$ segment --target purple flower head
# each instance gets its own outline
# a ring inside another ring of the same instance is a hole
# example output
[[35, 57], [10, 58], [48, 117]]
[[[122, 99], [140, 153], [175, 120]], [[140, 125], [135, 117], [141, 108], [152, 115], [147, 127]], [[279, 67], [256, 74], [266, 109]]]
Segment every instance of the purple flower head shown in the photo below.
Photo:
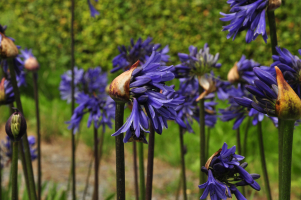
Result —
[[[91, 17], [95, 17], [94, 18], [98, 15], [100, 14], [95, 8], [92, 4], [90, 0], [87, 0], [88, 5], [90, 10]], [[95, 0], [95, 2], [98, 2], [98, 0]]]
[[149, 37], [144, 41], [140, 38], [138, 39], [136, 43], [135, 44], [133, 39], [131, 39], [131, 46], [126, 47], [124, 46], [118, 47], [119, 52], [120, 54], [115, 57], [112, 62], [113, 62], [113, 68], [111, 71], [111, 73], [117, 72], [118, 70], [122, 69], [125, 71], [129, 69], [134, 63], [139, 60], [140, 64], [144, 64], [149, 58], [151, 55], [153, 50], [160, 52], [162, 65], [166, 64], [164, 63], [169, 61], [169, 55], [167, 55], [169, 51], [169, 49], [168, 45], [163, 48], [162, 50], [158, 50], [158, 47], [159, 49], [161, 45], [159, 44], [155, 44], [151, 43], [153, 38]]
[[[24, 71], [24, 67], [23, 62], [20, 58], [20, 55], [19, 55], [15, 58], [13, 58], [13, 60], [12, 64], [13, 64], [16, 76], [18, 87], [25, 86], [27, 86], [26, 79], [26, 73]], [[10, 80], [9, 66], [7, 60], [2, 60], [3, 68], [4, 74], [5, 72], [5, 77], [6, 77]]]
[[198, 51], [197, 47], [195, 47], [191, 45], [189, 48], [190, 55], [183, 53], [178, 53], [179, 58], [181, 62], [181, 64], [175, 66], [174, 70], [173, 71], [176, 77], [179, 78], [185, 77], [186, 78], [196, 75], [197, 76], [202, 76], [206, 73], [209, 73], [212, 69], [213, 68], [220, 68], [221, 64], [217, 62], [219, 58], [219, 54], [218, 52], [215, 56], [209, 53], [209, 47], [207, 43], [206, 43], [203, 48]]
[[[35, 137], [33, 136], [28, 136], [28, 141], [30, 150], [31, 158], [32, 161], [36, 159], [37, 157], [37, 148], [34, 147], [36, 142]], [[2, 141], [2, 144], [4, 148], [5, 154], [6, 155], [8, 159], [12, 159], [12, 149], [11, 140], [7, 135], [6, 137], [6, 141]]]
[[246, 42], [249, 43], [257, 38], [258, 35], [262, 35], [265, 42], [267, 42], [266, 24], [265, 15], [266, 9], [268, 5], [268, 0], [251, 0], [253, 1], [245, 0], [231, 0], [226, 3], [230, 4], [231, 9], [230, 10], [230, 14], [226, 14], [221, 12], [219, 13], [225, 17], [219, 19], [222, 21], [230, 21], [229, 25], [223, 27], [223, 31], [229, 31], [228, 36], [227, 34], [227, 39], [233, 37], [233, 41], [238, 33], [242, 31], [247, 30], [246, 38]]
[[[22, 68], [24, 68], [28, 70], [29, 71], [37, 71], [39, 68], [39, 64], [37, 60], [32, 53], [32, 49], [26, 49], [26, 48], [23, 50], [21, 50], [21, 55], [16, 58], [18, 61], [21, 66], [22, 64]], [[22, 57], [23, 59], [23, 60], [21, 59]]]
[[243, 200], [246, 198], [237, 191], [236, 186], [245, 186], [249, 185], [256, 190], [260, 191], [260, 187], [255, 180], [261, 176], [257, 174], [249, 174], [245, 169], [248, 164], [244, 163], [240, 164], [240, 161], [244, 159], [244, 157], [240, 155], [235, 154], [235, 146], [229, 149], [228, 148], [228, 144], [224, 143], [223, 147], [209, 158], [205, 166], [202, 167], [202, 171], [208, 175], [208, 181], [204, 184], [200, 185], [199, 188], [203, 188], [205, 189], [201, 199], [205, 199], [210, 191], [211, 199], [223, 199], [232, 198], [232, 193], [239, 199]]
[[[68, 104], [69, 103], [71, 102], [71, 96], [72, 98], [71, 91], [71, 82], [72, 78], [71, 75], [71, 70], [66, 71], [61, 77], [61, 80], [59, 88], [61, 97], [61, 99], [66, 100]], [[82, 69], [78, 69], [76, 66], [74, 69], [74, 79], [75, 91], [74, 95], [76, 99], [77, 98], [80, 92], [81, 85], [83, 84], [84, 78], [84, 70]]]
[[243, 55], [240, 60], [239, 62], [235, 63], [234, 67], [229, 71], [228, 76], [228, 81], [232, 82], [232, 83], [236, 82], [245, 84], [246, 83], [252, 84], [256, 77], [253, 71], [253, 68], [256, 67], [260, 67], [260, 64], [256, 62], [251, 59], [252, 60], [245, 59], [247, 58]]
[[165, 82], [174, 79], [174, 74], [170, 71], [173, 66], [161, 66], [161, 54], [154, 50], [151, 56], [142, 66], [138, 66], [137, 62], [130, 70], [125, 72], [119, 76], [111, 83], [110, 90], [110, 94], [113, 99], [118, 99], [119, 97], [112, 88], [118, 88], [116, 85], [120, 79], [124, 79], [124, 76], [129, 74], [129, 95], [129, 99], [133, 104], [133, 108], [131, 114], [123, 126], [115, 133], [111, 136], [116, 136], [124, 132], [127, 133], [124, 139], [124, 143], [128, 141], [133, 134], [138, 138], [140, 137], [141, 129], [144, 131], [148, 129], [148, 118], [155, 131], [161, 135], [163, 128], [167, 128], [167, 120], [175, 120], [179, 123], [185, 126], [184, 122], [177, 116], [176, 107], [183, 103], [185, 99], [169, 98], [167, 96], [172, 96], [171, 92], [174, 92], [173, 87], [165, 85]]
[[7, 105], [13, 102], [15, 98], [14, 95], [13, 88], [11, 82], [7, 80], [4, 78], [3, 77], [0, 83], [0, 105]]
[[[271, 66], [271, 71], [272, 69], [275, 75], [275, 72], [274, 67], [277, 66], [283, 73], [283, 75], [285, 79], [300, 98], [301, 96], [301, 61], [299, 57], [291, 54], [288, 50], [284, 48], [276, 47], [276, 49], [279, 55], [272, 55], [274, 62]], [[301, 56], [301, 49], [298, 51]]]

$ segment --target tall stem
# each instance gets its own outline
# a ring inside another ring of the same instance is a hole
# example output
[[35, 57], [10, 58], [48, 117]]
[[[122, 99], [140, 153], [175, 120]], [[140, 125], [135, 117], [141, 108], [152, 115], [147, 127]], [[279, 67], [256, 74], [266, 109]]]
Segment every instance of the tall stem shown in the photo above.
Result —
[[11, 168], [12, 174], [11, 178], [12, 188], [12, 200], [18, 200], [18, 144], [19, 146], [18, 142], [11, 142], [14, 144], [12, 145], [13, 149], [12, 161]]
[[[116, 176], [117, 194], [117, 200], [125, 200], [125, 166], [124, 155], [124, 151], [123, 134], [121, 134], [115, 137], [116, 161]], [[122, 102], [116, 102], [115, 119], [115, 131], [119, 130], [119, 128], [123, 125], [124, 111], [124, 103]]]
[[[200, 184], [202, 184], [206, 182], [205, 172], [204, 174], [201, 170], [202, 165], [203, 166], [205, 166], [206, 159], [205, 156], [205, 114], [204, 103], [204, 99], [201, 99], [199, 102], [199, 111], [200, 129], [200, 172]], [[203, 91], [203, 89], [200, 85], [199, 87], [199, 93], [201, 94]], [[199, 191], [199, 195], [201, 196], [203, 192], [204, 189], [200, 189]]]
[[237, 146], [238, 154], [241, 155], [241, 144], [240, 139], [241, 141], [240, 136], [240, 129], [238, 128], [237, 127], [236, 132]]
[[291, 185], [291, 171], [292, 155], [293, 137], [294, 125], [295, 121], [293, 121], [283, 120], [281, 124], [282, 127], [278, 127], [284, 132], [282, 132], [283, 136], [282, 159], [283, 162], [281, 166], [280, 177], [281, 186], [279, 199], [284, 200], [288, 200], [290, 199]]
[[34, 93], [36, 112], [36, 116], [37, 134], [37, 145], [38, 157], [37, 161], [38, 173], [38, 179], [37, 188], [38, 196], [38, 200], [41, 200], [41, 185], [42, 181], [41, 160], [41, 140], [40, 127], [40, 123], [39, 106], [38, 91], [37, 76], [38, 76], [37, 72], [33, 72]]
[[83, 194], [83, 200], [85, 200], [86, 195], [88, 188], [90, 175], [93, 161], [93, 158], [92, 158], [89, 165], [88, 170], [88, 175], [87, 175], [85, 188]]
[[273, 55], [277, 55], [278, 54], [275, 47], [277, 46], [277, 36], [276, 27], [275, 16], [274, 11], [268, 11], [267, 13], [269, 25], [270, 31], [271, 45], [272, 53]]
[[268, 175], [267, 170], [265, 157], [264, 148], [262, 132], [262, 127], [261, 122], [258, 122], [257, 126], [258, 130], [258, 136], [259, 146], [261, 161], [262, 168], [264, 179], [266, 192], [267, 198], [268, 200], [272, 200], [271, 192], [270, 187]]
[[210, 132], [210, 127], [207, 127], [207, 131], [206, 142], [206, 151], [205, 156], [207, 160], [209, 157], [209, 146]]
[[[74, 67], [75, 63], [74, 50], [74, 14], [75, 4], [75, 0], [71, 0], [71, 29], [70, 33], [71, 41], [71, 78], [72, 78], [71, 85], [71, 113], [72, 115], [75, 108], [75, 100], [74, 95], [75, 91], [74, 86]], [[75, 141], [74, 128], [72, 128], [71, 131], [71, 144], [72, 160], [71, 158], [72, 166], [72, 199], [75, 200], [76, 198], [76, 182], [75, 155]]]
[[244, 136], [243, 148], [242, 155], [246, 157], [247, 149], [247, 139], [248, 133], [250, 126], [251, 122], [251, 119], [252, 118], [248, 117], [246, 126]]
[[138, 148], [139, 164], [139, 175], [140, 181], [139, 185], [140, 193], [140, 200], [145, 200], [145, 183], [144, 166], [144, 157], [143, 148], [143, 144], [144, 143], [140, 142], [138, 144]]
[[146, 191], [146, 200], [151, 200], [152, 198], [152, 192], [153, 174], [154, 156], [154, 149], [155, 137], [155, 133], [153, 127], [150, 122], [150, 132], [149, 137], [148, 152], [148, 156], [147, 173]]
[[137, 161], [137, 151], [136, 142], [133, 142], [133, 162], [134, 176], [135, 192], [135, 196], [136, 200], [139, 200], [139, 193], [138, 180], [138, 176]]
[[94, 190], [95, 194], [94, 196], [94, 200], [98, 200], [99, 195], [98, 194], [98, 136], [97, 129], [98, 128], [94, 127], [94, 160], [95, 158], [94, 163]]
[[278, 180], [279, 184], [278, 186], [279, 194], [279, 198], [281, 195], [282, 189], [281, 191], [282, 186], [281, 183], [282, 185], [281, 176], [281, 172], [283, 161], [282, 157], [283, 147], [283, 136], [284, 130], [283, 130], [285, 126], [283, 126], [284, 121], [283, 120], [278, 118], [278, 158], [279, 156], [278, 161], [278, 177], [279, 175]]
[[179, 128], [180, 144], [181, 166], [181, 170], [182, 180], [183, 184], [182, 182], [183, 192], [183, 199], [186, 200], [187, 200], [186, 185], [186, 178], [185, 167], [184, 148], [184, 142], [183, 138], [184, 130], [180, 125]]
[[[35, 187], [33, 171], [32, 166], [30, 149], [29, 148], [28, 137], [26, 132], [25, 135], [24, 135], [19, 143], [20, 149], [19, 149], [24, 172], [25, 176], [28, 180], [26, 181], [27, 185], [28, 193], [31, 200], [35, 200], [37, 199]], [[14, 68], [13, 63], [10, 63], [9, 66], [11, 78], [11, 83], [12, 83], [16, 102], [18, 110], [24, 115], [20, 97], [19, 89], [17, 85], [16, 76]]]

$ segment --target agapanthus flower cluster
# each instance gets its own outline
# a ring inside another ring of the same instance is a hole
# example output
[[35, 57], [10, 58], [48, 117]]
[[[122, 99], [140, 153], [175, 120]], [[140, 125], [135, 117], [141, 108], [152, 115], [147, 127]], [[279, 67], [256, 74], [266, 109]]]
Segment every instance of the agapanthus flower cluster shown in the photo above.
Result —
[[[100, 14], [95, 8], [92, 4], [91, 1], [92, 0], [87, 0], [88, 5], [90, 10], [90, 13], [91, 17], [95, 17]], [[98, 0], [95, 0], [95, 2], [98, 2]]]
[[175, 92], [172, 86], [166, 86], [165, 82], [174, 79], [174, 75], [171, 71], [172, 66], [161, 66], [161, 54], [154, 50], [149, 59], [141, 66], [139, 66], [139, 61], [134, 64], [131, 68], [114, 79], [110, 86], [110, 96], [116, 101], [121, 101], [126, 102], [131, 101], [133, 105], [131, 114], [130, 115], [123, 126], [111, 136], [116, 136], [126, 131], [124, 142], [132, 141], [133, 140], [146, 141], [143, 132], [148, 132], [147, 129], [149, 128], [148, 119], [149, 119], [154, 129], [157, 133], [161, 134], [164, 127], [167, 128], [167, 120], [176, 120], [182, 127], [186, 127], [183, 121], [177, 116], [176, 107], [184, 102], [184, 99], [171, 98], [170, 100], [167, 96], [172, 92]]
[[113, 68], [111, 71], [111, 73], [117, 72], [118, 70], [123, 69], [123, 72], [124, 71], [128, 70], [138, 59], [140, 62], [140, 64], [144, 64], [149, 58], [152, 53], [153, 50], [157, 51], [162, 54], [161, 55], [161, 61], [163, 65], [167, 62], [169, 61], [169, 56], [166, 54], [169, 52], [169, 48], [170, 47], [166, 46], [161, 50], [157, 50], [162, 46], [159, 44], [155, 44], [151, 43], [153, 38], [149, 37], [147, 39], [143, 41], [140, 37], [135, 44], [133, 39], [131, 39], [131, 46], [125, 47], [124, 45], [118, 48], [120, 54], [115, 57], [112, 62], [113, 62]]
[[[75, 81], [74, 79], [75, 87], [75, 99], [77, 104], [79, 104], [77, 108], [75, 109], [70, 121], [66, 123], [70, 124], [68, 128], [70, 129], [73, 128], [74, 132], [78, 131], [79, 125], [81, 121], [84, 114], [89, 113], [89, 116], [87, 126], [89, 127], [93, 123], [94, 127], [98, 129], [101, 125], [104, 132], [107, 124], [111, 129], [112, 125], [111, 120], [115, 117], [115, 106], [114, 102], [105, 91], [107, 84], [107, 73], [103, 73], [100, 67], [97, 67], [93, 69], [89, 69], [85, 72], [83, 69], [79, 69], [75, 68]], [[62, 99], [66, 99], [69, 103], [71, 100], [71, 72], [69, 69], [66, 73], [61, 76], [62, 79], [59, 87]]]
[[[274, 62], [271, 66], [272, 70], [276, 65], [283, 73], [283, 75], [285, 79], [294, 90], [300, 98], [301, 96], [301, 61], [299, 57], [292, 54], [286, 49], [284, 48], [276, 47], [276, 49], [279, 55], [272, 55]], [[301, 56], [301, 49], [298, 51]]]
[[231, 69], [228, 74], [228, 81], [230, 81], [232, 83], [252, 84], [256, 77], [253, 71], [253, 68], [256, 67], [260, 67], [260, 64], [251, 59], [251, 60], [245, 58], [247, 57], [243, 55], [239, 61], [235, 63], [235, 65]]
[[245, 97], [243, 98], [235, 97], [234, 100], [239, 104], [245, 107], [253, 108], [261, 113], [281, 118], [285, 118], [287, 120], [296, 120], [300, 118], [301, 110], [301, 101], [299, 97], [284, 79], [283, 75], [281, 71], [278, 67], [275, 67], [276, 73], [277, 74], [276, 79], [270, 72], [266, 71], [259, 68], [254, 68], [254, 71], [259, 80], [254, 80], [254, 85], [249, 85], [245, 87], [254, 97], [251, 99]]
[[259, 185], [255, 180], [261, 177], [257, 174], [250, 174], [244, 169], [249, 165], [245, 162], [241, 164], [240, 163], [244, 158], [243, 156], [235, 154], [236, 147], [234, 146], [228, 150], [228, 144], [224, 143], [223, 147], [209, 158], [205, 166], [206, 167], [202, 167], [202, 171], [207, 174], [208, 178], [207, 182], [199, 186], [200, 189], [205, 189], [200, 199], [205, 199], [210, 194], [211, 199], [221, 199], [225, 200], [228, 198], [232, 198], [233, 193], [238, 200], [244, 200], [246, 199], [240, 192], [237, 188], [239, 186], [245, 186], [250, 185], [254, 189], [258, 191], [261, 189]]
[[[6, 140], [2, 141], [2, 145], [6, 156], [10, 161], [12, 158], [12, 142], [10, 138], [8, 137], [10, 136], [6, 136]], [[28, 136], [28, 140], [30, 152], [31, 158], [32, 161], [36, 159], [37, 157], [37, 148], [34, 147], [36, 143], [36, 138], [33, 136]]]
[[227, 39], [233, 37], [233, 41], [238, 33], [247, 30], [246, 38], [246, 42], [249, 43], [254, 40], [259, 36], [257, 35], [262, 35], [265, 42], [267, 42], [266, 23], [265, 14], [270, 1], [267, 0], [228, 0], [227, 3], [230, 4], [231, 9], [230, 10], [230, 14], [226, 14], [221, 12], [219, 13], [225, 17], [219, 19], [222, 21], [230, 21], [229, 25], [223, 27], [223, 31], [229, 31], [228, 36], [227, 34]]

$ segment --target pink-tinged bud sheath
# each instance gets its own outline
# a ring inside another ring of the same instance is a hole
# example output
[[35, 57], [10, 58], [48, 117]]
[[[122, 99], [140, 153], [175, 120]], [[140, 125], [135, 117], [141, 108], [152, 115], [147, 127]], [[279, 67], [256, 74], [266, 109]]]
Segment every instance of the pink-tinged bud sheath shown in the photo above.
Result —
[[276, 115], [280, 118], [286, 120], [296, 120], [300, 118], [301, 116], [301, 101], [299, 97], [287, 82], [286, 82], [280, 69], [276, 66], [275, 68], [278, 87], [278, 95], [275, 108], [276, 111]]
[[30, 56], [27, 60], [26, 58], [24, 65], [25, 69], [27, 69], [29, 71], [37, 71], [39, 68], [39, 64], [36, 58], [31, 56], [31, 58]]

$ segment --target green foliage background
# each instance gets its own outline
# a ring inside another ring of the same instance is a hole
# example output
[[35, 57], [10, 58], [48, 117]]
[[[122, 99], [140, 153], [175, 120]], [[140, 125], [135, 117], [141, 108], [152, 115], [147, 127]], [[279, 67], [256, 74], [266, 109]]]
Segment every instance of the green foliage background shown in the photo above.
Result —
[[[223, 65], [221, 70], [216, 73], [225, 79], [228, 71], [243, 54], [264, 65], [270, 65], [272, 61], [271, 57], [270, 40], [266, 45], [261, 36], [249, 44], [245, 43], [245, 32], [241, 33], [234, 41], [226, 39], [227, 32], [222, 32], [222, 26], [227, 24], [218, 20], [221, 16], [219, 12], [228, 12], [229, 8], [225, 0], [159, 0], [153, 1], [131, 0], [126, 1], [120, 0], [109, 1], [101, 0], [97, 3], [92, 2], [101, 15], [95, 18], [91, 18], [86, 0], [77, 0], [75, 12], [75, 61], [77, 66], [86, 69], [90, 67], [100, 66], [105, 70], [110, 70], [112, 66], [112, 59], [118, 54], [117, 45], [129, 45], [131, 37], [136, 41], [140, 36], [145, 40], [148, 36], [153, 37], [153, 43], [159, 43], [170, 46], [171, 64], [178, 64], [177, 52], [187, 53], [190, 44], [201, 48], [205, 43], [209, 44], [211, 53], [220, 53], [220, 61]], [[42, 126], [43, 137], [48, 138], [55, 134], [66, 136], [70, 134], [64, 122], [69, 120], [71, 115], [70, 106], [61, 100], [58, 89], [61, 74], [70, 68], [70, 1], [50, 0], [1, 0], [0, 5], [1, 16], [0, 23], [9, 26], [5, 34], [16, 39], [16, 43], [24, 48], [32, 48], [34, 54], [39, 61], [41, 68], [39, 72], [39, 82]], [[300, 11], [301, 5], [292, 0], [286, 0], [285, 5], [275, 11], [279, 45], [288, 49], [295, 55], [300, 47], [301, 19]], [[166, 161], [173, 165], [179, 166], [179, 150], [177, 136], [178, 132], [177, 127], [170, 123], [170, 128], [156, 138], [156, 157]], [[277, 131], [267, 119], [264, 126], [264, 141], [266, 141], [266, 152], [269, 171], [273, 186], [277, 186]], [[225, 141], [230, 145], [235, 145], [235, 133], [232, 129], [233, 122], [225, 123], [219, 121], [215, 129], [211, 131], [212, 137], [210, 151], [212, 153], [222, 146]], [[28, 86], [22, 89], [22, 101], [30, 130], [35, 130], [34, 104], [31, 79], [32, 75], [27, 74]], [[187, 134], [185, 139], [188, 146], [188, 153], [186, 157], [187, 167], [197, 175], [199, 166], [198, 149], [199, 134]], [[252, 169], [259, 173], [261, 169], [259, 161], [256, 133], [256, 129], [254, 126], [251, 130], [248, 151], [248, 161]], [[294, 148], [293, 173], [293, 188], [301, 184], [300, 172], [301, 168], [301, 163], [298, 159], [301, 155], [301, 148]], [[92, 147], [92, 130], [86, 128], [85, 120], [81, 129], [83, 139]], [[106, 136], [106, 151], [109, 152], [114, 146], [114, 140], [110, 136], [113, 130], [108, 130]], [[300, 128], [296, 127], [294, 147], [298, 147], [301, 143]], [[1, 119], [4, 123], [9, 115], [7, 107], [0, 107]], [[190, 183], [189, 187], [197, 194], [197, 187]], [[165, 193], [171, 192], [176, 188], [167, 186]], [[219, 108], [226, 107], [226, 103], [220, 102]], [[277, 194], [277, 187], [272, 187], [273, 191]], [[110, 80], [117, 75], [109, 75]], [[198, 128], [195, 124], [194, 129], [198, 133]], [[267, 31], [269, 36], [269, 27]], [[157, 192], [163, 192], [163, 189]]]

